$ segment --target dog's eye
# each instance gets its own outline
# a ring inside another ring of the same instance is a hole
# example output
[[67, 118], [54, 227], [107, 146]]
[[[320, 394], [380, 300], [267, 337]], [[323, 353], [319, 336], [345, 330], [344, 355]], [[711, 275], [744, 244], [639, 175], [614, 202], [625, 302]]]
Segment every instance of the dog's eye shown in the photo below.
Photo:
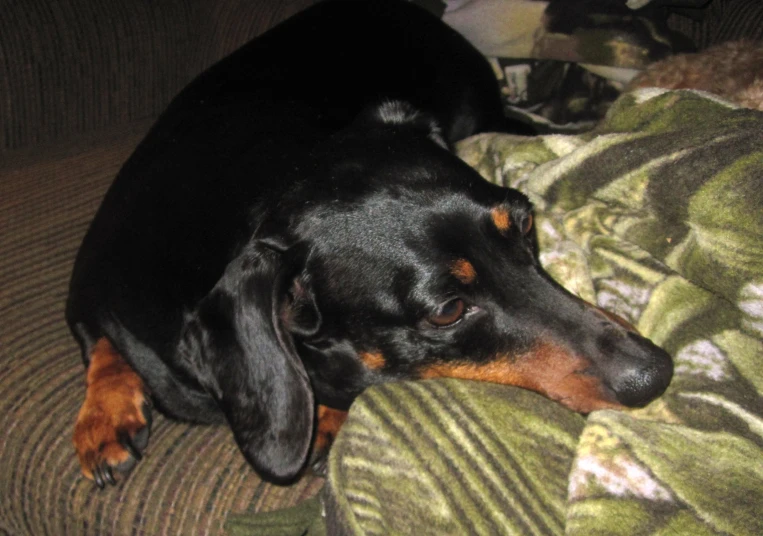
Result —
[[436, 313], [428, 317], [429, 323], [436, 327], [448, 327], [458, 322], [463, 317], [466, 308], [463, 300], [459, 299], [453, 299], [443, 304]]

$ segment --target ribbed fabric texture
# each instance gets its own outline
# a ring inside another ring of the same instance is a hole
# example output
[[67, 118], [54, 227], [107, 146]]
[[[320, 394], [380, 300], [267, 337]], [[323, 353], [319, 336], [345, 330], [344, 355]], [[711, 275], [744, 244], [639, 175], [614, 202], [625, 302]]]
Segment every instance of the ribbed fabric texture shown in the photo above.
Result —
[[353, 405], [351, 416], [340, 433], [329, 460], [329, 479], [326, 491], [328, 534], [490, 535], [509, 534], [561, 534], [564, 530], [568, 474], [584, 419], [537, 394], [515, 388], [484, 383], [452, 380], [438, 380], [380, 385], [367, 390]]

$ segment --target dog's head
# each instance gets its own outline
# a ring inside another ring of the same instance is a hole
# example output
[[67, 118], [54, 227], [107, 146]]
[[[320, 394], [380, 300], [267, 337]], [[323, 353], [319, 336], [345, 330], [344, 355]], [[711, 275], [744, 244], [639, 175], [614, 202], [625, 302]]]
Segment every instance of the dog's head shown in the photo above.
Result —
[[673, 371], [670, 357], [619, 318], [577, 298], [550, 279], [538, 263], [534, 248], [531, 206], [524, 194], [488, 183], [445, 148], [446, 144], [433, 122], [408, 107], [393, 103], [364, 117], [317, 152], [315, 168], [268, 213], [268, 217], [198, 312], [205, 338], [206, 386], [217, 396], [247, 457], [264, 476], [286, 481], [299, 471], [309, 450], [315, 401], [341, 409], [370, 384], [404, 378], [458, 377], [520, 386], [543, 394], [583, 414], [601, 408], [644, 405], [665, 391]]

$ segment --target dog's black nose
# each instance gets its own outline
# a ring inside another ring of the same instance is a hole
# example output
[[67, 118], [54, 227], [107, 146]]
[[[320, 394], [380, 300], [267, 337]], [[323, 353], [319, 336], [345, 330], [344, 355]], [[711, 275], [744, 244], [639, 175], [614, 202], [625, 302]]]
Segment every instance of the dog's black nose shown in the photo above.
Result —
[[670, 355], [647, 339], [637, 334], [630, 332], [626, 335], [629, 340], [626, 344], [629, 348], [622, 355], [615, 357], [606, 380], [607, 385], [614, 393], [619, 403], [630, 407], [642, 407], [663, 393], [670, 383], [673, 373], [673, 363]]

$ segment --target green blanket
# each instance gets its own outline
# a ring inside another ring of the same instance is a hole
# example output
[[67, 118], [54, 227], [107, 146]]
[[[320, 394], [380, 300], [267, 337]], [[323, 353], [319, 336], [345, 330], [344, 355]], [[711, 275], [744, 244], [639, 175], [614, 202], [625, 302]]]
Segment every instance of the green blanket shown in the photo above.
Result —
[[532, 393], [513, 388], [453, 380], [402, 383], [372, 388], [357, 400], [331, 454], [322, 514], [330, 533], [373, 534], [763, 534], [763, 216], [763, 114], [726, 105], [695, 93], [644, 90], [620, 97], [599, 129], [585, 136], [548, 136], [531, 139], [500, 135], [481, 135], [462, 142], [458, 153], [489, 180], [521, 189], [534, 201], [542, 261], [552, 275], [577, 294], [625, 317], [675, 357], [675, 377], [665, 396], [641, 410], [593, 412], [586, 420]]

